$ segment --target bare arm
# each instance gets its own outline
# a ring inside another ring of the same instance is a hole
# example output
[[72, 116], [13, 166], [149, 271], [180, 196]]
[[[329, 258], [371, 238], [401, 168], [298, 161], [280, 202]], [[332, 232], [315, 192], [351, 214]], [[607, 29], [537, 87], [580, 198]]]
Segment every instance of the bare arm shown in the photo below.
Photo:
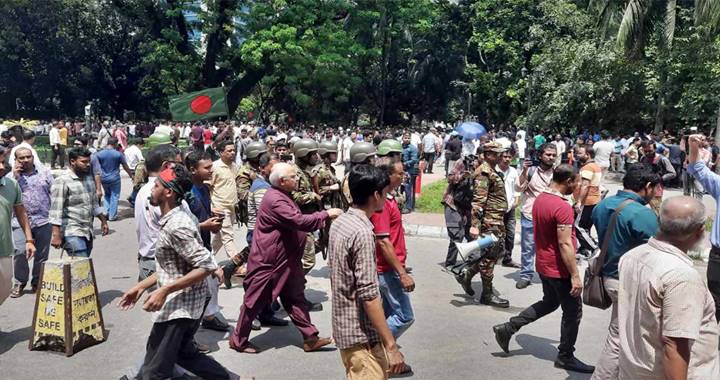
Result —
[[387, 353], [388, 358], [389, 372], [392, 373], [398, 373], [404, 366], [404, 358], [398, 347], [394, 338], [387, 324], [386, 319], [382, 305], [381, 297], [377, 297], [371, 300], [362, 302], [364, 309], [373, 326], [377, 332]]
[[399, 276], [404, 289], [407, 293], [413, 291], [415, 286], [414, 281], [411, 276], [409, 276], [404, 267], [397, 257], [393, 245], [387, 237], [377, 239], [377, 243], [380, 249], [382, 255], [385, 260]]
[[582, 287], [576, 263], [575, 252], [572, 240], [572, 225], [558, 225], [557, 229], [558, 243], [561, 258], [571, 277], [572, 288], [570, 292], [571, 296], [578, 297], [581, 293]]
[[196, 268], [191, 271], [179, 279], [161, 287], [151, 293], [144, 303], [143, 309], [147, 311], [157, 311], [161, 309], [165, 302], [167, 295], [183, 289], [203, 280], [212, 273], [212, 271], [204, 268]]
[[688, 366], [690, 355], [689, 339], [683, 338], [668, 337], [662, 336], [663, 348], [663, 365], [666, 378], [670, 380], [674, 380], [687, 379], [688, 371]]
[[26, 240], [26, 256], [28, 259], [33, 257], [36, 251], [30, 224], [25, 208], [22, 204], [14, 205], [14, 212], [18, 221], [20, 225], [23, 230]]
[[584, 205], [586, 197], [587, 197], [589, 190], [590, 185], [590, 181], [586, 179], [583, 179], [582, 182], [580, 192], [578, 196], [577, 203], [580, 205]]

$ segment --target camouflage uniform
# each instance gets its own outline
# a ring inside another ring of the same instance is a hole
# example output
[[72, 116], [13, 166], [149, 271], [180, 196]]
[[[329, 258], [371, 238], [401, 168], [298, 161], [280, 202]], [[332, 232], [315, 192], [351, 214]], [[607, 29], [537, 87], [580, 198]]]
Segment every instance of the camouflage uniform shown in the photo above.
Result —
[[505, 234], [504, 215], [507, 209], [507, 202], [503, 179], [487, 162], [483, 162], [474, 172], [474, 192], [471, 215], [471, 226], [478, 228], [481, 236], [492, 233], [498, 238], [497, 242], [481, 251], [482, 258], [468, 266], [465, 275], [470, 279], [479, 272], [482, 278], [483, 296], [488, 294], [492, 295], [492, 288], [493, 272], [496, 261], [504, 255], [504, 238]]
[[247, 203], [249, 194], [249, 190], [253, 182], [256, 178], [259, 172], [248, 163], [245, 163], [239, 170], [236, 179], [236, 184], [238, 196], [237, 214], [238, 224], [243, 224], [247, 225], [248, 219], [248, 210]]
[[[322, 188], [340, 184], [340, 181], [336, 178], [335, 169], [330, 165], [323, 164], [316, 166], [316, 175], [315, 179], [318, 193]], [[340, 189], [336, 190], [331, 190], [321, 195], [322, 198], [321, 203], [323, 210], [327, 210], [333, 208], [346, 209], [348, 206], [345, 198]], [[321, 230], [317, 247], [323, 254], [323, 258], [327, 258], [327, 251], [329, 236], [329, 231], [331, 224], [331, 220], [326, 220], [325, 227]]]
[[139, 162], [136, 167], [134, 172], [133, 181], [133, 191], [139, 191], [142, 186], [148, 182], [148, 176], [146, 168], [146, 164], [144, 160]]
[[[303, 214], [311, 214], [320, 210], [320, 202], [315, 198], [315, 194], [312, 184], [312, 179], [314, 175], [313, 167], [307, 167], [303, 169], [299, 165], [295, 164], [298, 177], [298, 190], [292, 192], [291, 196], [300, 209]], [[313, 233], [307, 233], [305, 248], [302, 260], [303, 268], [306, 274], [315, 266], [315, 237]]]

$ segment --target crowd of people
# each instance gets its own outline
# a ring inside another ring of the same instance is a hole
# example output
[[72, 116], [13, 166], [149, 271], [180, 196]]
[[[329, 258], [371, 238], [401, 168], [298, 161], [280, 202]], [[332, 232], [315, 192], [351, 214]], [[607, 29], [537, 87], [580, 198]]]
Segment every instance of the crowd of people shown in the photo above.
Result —
[[[99, 218], [102, 236], [119, 216], [122, 170], [134, 180], [130, 201], [136, 225], [138, 283], [122, 296], [118, 306], [128, 310], [141, 301], [143, 309], [153, 313], [144, 359], [136, 378], [163, 379], [184, 370], [207, 379], [230, 378], [225, 368], [206, 354], [208, 349], [193, 338], [199, 328], [230, 332], [229, 347], [239, 353], [256, 354], [267, 348], [251, 344], [250, 331], [289, 324], [276, 313], [282, 307], [302, 336], [304, 352], [312, 352], [335, 343], [348, 379], [379, 379], [412, 372], [396, 342], [415, 321], [410, 295], [416, 286], [408, 265], [402, 214], [414, 211], [417, 176], [444, 169], [449, 184], [442, 199], [449, 240], [445, 266], [469, 296], [474, 298], [473, 278], [479, 273], [482, 287], [477, 303], [507, 309], [511, 303], [493, 287], [495, 263], [518, 270], [517, 290], [531, 287], [536, 272], [542, 285], [543, 298], [492, 330], [502, 350], [508, 352], [512, 336], [524, 326], [562, 307], [560, 342], [555, 367], [592, 374], [594, 379], [684, 378], [707, 379], [720, 377], [717, 319], [720, 313], [720, 225], [714, 220], [706, 285], [687, 255], [704, 242], [706, 211], [701, 199], [704, 192], [720, 200], [720, 176], [714, 172], [718, 149], [701, 135], [691, 134], [675, 140], [669, 133], [614, 137], [606, 133], [548, 138], [516, 129], [469, 136], [438, 126], [413, 129], [370, 130], [244, 125], [231, 122], [161, 126], [155, 129], [170, 136], [167, 142], [145, 150], [143, 138], [126, 136], [125, 127], [103, 123], [98, 133], [77, 133], [70, 139], [64, 122], [54, 122], [48, 130], [54, 155], [49, 168], [40, 161], [34, 147], [36, 130], [4, 140], [0, 150], [0, 300], [23, 296], [28, 283], [35, 294], [40, 268], [52, 247], [65, 250], [70, 256], [91, 257], [95, 240], [93, 222]], [[582, 316], [583, 283], [579, 258], [595, 256], [600, 250], [606, 253], [601, 272], [605, 291], [612, 302], [608, 335], [596, 369], [573, 356]], [[318, 252], [328, 259], [332, 296], [332, 337], [321, 336], [310, 315], [323, 307], [305, 298], [306, 276], [315, 266]], [[218, 305], [219, 287], [233, 288], [233, 277], [243, 277], [244, 296], [235, 327], [229, 326]], [[688, 195], [663, 199], [663, 188], [682, 185]], [[603, 185], [611, 175], [622, 181], [623, 189], [611, 195]], [[458, 242], [487, 241], [483, 249], [460, 252]], [[520, 259], [513, 261], [517, 216], [520, 220]], [[246, 225], [245, 242], [236, 241], [235, 230]]]

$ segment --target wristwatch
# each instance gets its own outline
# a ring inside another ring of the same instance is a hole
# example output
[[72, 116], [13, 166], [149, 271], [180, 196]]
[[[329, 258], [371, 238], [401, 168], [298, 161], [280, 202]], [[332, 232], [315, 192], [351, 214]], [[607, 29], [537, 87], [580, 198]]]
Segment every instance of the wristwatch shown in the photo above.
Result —
[[31, 239], [33, 238], [29, 239], [26, 239], [26, 243], [30, 243], [35, 244], [35, 239]]

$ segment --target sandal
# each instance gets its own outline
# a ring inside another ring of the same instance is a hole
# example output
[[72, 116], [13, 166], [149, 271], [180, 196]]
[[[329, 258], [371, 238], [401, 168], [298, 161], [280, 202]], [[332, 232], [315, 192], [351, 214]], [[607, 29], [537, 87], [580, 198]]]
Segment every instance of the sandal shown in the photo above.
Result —
[[18, 298], [22, 296], [23, 295], [23, 291], [26, 285], [24, 284], [15, 284], [12, 289], [10, 295], [11, 298]]

